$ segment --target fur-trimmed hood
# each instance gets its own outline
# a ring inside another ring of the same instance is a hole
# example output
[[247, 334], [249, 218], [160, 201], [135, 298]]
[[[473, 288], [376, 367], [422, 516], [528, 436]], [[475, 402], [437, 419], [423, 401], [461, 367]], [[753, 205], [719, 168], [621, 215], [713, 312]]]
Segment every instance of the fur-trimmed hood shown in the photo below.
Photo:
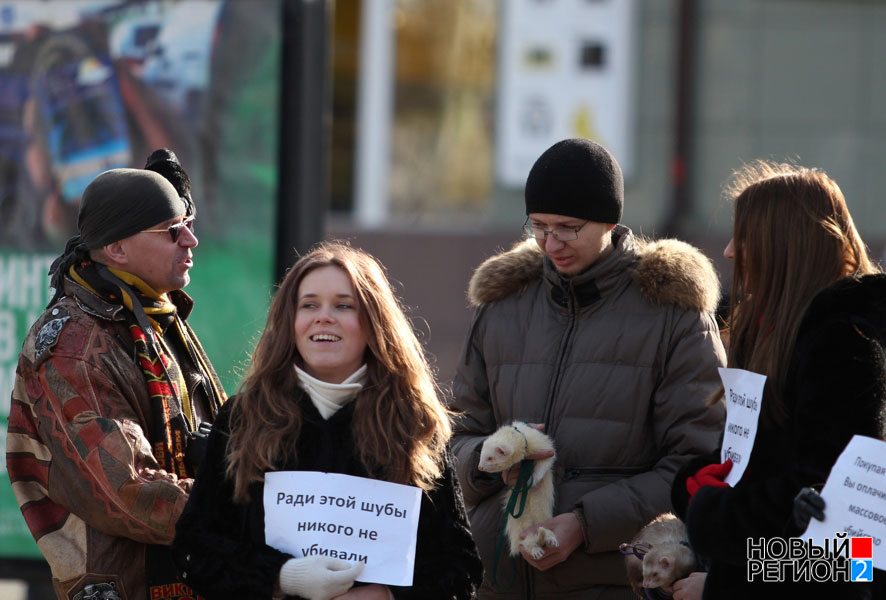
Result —
[[[676, 239], [650, 240], [634, 237], [627, 228], [622, 228], [617, 245], [634, 245], [635, 259], [630, 268], [633, 279], [647, 299], [658, 305], [674, 304], [686, 309], [714, 313], [720, 298], [720, 282], [711, 260], [695, 247]], [[505, 298], [524, 289], [532, 281], [543, 276], [545, 256], [534, 239], [520, 241], [509, 250], [491, 257], [478, 266], [471, 278], [467, 294], [472, 305], [477, 306]]]

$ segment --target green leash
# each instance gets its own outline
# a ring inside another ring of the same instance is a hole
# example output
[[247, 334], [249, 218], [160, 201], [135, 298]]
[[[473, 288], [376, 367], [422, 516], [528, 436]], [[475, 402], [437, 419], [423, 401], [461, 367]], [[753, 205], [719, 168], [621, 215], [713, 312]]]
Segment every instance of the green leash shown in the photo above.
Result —
[[[511, 575], [510, 580], [504, 589], [498, 588], [497, 575], [500, 557], [506, 541], [506, 526], [508, 517], [519, 518], [523, 513], [529, 490], [533, 484], [533, 478], [534, 460], [522, 460], [517, 480], [507, 503], [500, 527], [500, 532], [497, 540], [492, 575], [492, 584], [495, 589], [502, 591], [506, 591], [512, 588], [515, 582], [517, 570], [516, 565]], [[516, 507], [519, 502], [519, 508]]]

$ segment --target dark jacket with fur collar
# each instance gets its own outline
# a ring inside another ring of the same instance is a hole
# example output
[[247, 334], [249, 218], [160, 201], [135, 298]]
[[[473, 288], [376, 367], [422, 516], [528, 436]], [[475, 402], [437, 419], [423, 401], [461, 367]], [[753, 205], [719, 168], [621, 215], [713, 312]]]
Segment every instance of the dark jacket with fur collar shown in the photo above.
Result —
[[[266, 545], [264, 531], [263, 483], [254, 483], [249, 490], [251, 501], [246, 505], [233, 503], [233, 484], [225, 475], [227, 442], [230, 430], [230, 408], [235, 404], [233, 398], [220, 412], [209, 439], [207, 453], [184, 511], [177, 525], [173, 553], [185, 581], [208, 600], [271, 598], [281, 567], [292, 556]], [[463, 500], [453, 468], [451, 455], [447, 453], [444, 474], [433, 491], [422, 494], [413, 583], [411, 587], [388, 586], [395, 599], [402, 600], [469, 600], [478, 585], [482, 571], [476, 547], [469, 533]], [[297, 398], [302, 410], [303, 422], [296, 448], [298, 460], [289, 459], [281, 470], [321, 471], [368, 477], [356, 451], [351, 425], [355, 402], [348, 403], [327, 420], [323, 419], [305, 393], [299, 388]]]
[[[802, 533], [790, 527], [793, 498], [802, 487], [824, 483], [837, 458], [854, 434], [886, 439], [886, 274], [843, 279], [817, 295], [804, 317], [791, 360], [784, 399], [790, 415], [783, 426], [760, 424], [748, 467], [741, 481], [733, 488], [702, 488], [693, 498], [686, 515], [690, 541], [696, 551], [712, 560], [703, 598], [745, 598], [769, 590], [779, 592], [773, 585], [747, 584], [747, 537], [783, 537]], [[886, 598], [886, 581], [881, 570], [873, 576], [878, 593], [868, 584], [850, 583], [836, 587], [820, 584], [801, 588], [793, 583], [781, 591], [782, 597], [823, 598]], [[719, 454], [709, 460], [687, 465], [674, 481], [674, 504], [678, 511], [686, 511], [685, 478], [707, 462], [719, 462]]]
[[[544, 424], [558, 451], [554, 469], [555, 515], [576, 510], [586, 523], [586, 545], [573, 553], [568, 560], [542, 573], [520, 561], [517, 587], [497, 595], [486, 581], [485, 597], [520, 598], [580, 598], [595, 585], [627, 585], [622, 559], [616, 550], [657, 514], [670, 510], [669, 493], [673, 475], [687, 459], [715, 449], [723, 423], [723, 406], [705, 407], [705, 402], [719, 385], [717, 369], [726, 360], [712, 313], [719, 297], [719, 282], [710, 261], [689, 245], [672, 239], [650, 243], [637, 240], [624, 226], [616, 226], [615, 250], [575, 277], [561, 278], [532, 240], [492, 258], [478, 268], [470, 284], [469, 297], [478, 307], [454, 384], [454, 407], [464, 413], [458, 420], [453, 445], [472, 527], [488, 576], [491, 572], [501, 517], [500, 480], [482, 478], [476, 468], [481, 442], [500, 426], [515, 419]], [[506, 582], [514, 564], [503, 557], [498, 579]]]

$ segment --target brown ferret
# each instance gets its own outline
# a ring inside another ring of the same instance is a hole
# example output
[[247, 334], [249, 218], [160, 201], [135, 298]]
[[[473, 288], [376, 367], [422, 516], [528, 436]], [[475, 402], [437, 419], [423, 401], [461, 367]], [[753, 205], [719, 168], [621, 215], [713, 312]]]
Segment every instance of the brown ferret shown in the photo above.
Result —
[[643, 588], [660, 588], [667, 593], [673, 593], [673, 582], [686, 576], [697, 567], [695, 556], [688, 544], [685, 526], [681, 520], [672, 513], [663, 513], [642, 528], [630, 543], [630, 548], [639, 545], [647, 549], [642, 561], [632, 553], [625, 554], [625, 563], [628, 579], [635, 594], [640, 597], [644, 597]]

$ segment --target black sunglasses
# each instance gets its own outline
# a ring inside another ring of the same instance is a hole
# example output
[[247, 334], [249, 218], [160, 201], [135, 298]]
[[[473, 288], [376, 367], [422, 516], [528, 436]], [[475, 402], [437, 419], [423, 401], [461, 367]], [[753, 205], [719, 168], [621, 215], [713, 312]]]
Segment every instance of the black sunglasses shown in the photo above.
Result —
[[184, 227], [187, 227], [190, 232], [194, 233], [194, 227], [195, 217], [190, 217], [180, 222], [172, 225], [164, 229], [150, 229], [141, 231], [141, 233], [168, 233], [170, 236], [173, 243], [176, 243]]

